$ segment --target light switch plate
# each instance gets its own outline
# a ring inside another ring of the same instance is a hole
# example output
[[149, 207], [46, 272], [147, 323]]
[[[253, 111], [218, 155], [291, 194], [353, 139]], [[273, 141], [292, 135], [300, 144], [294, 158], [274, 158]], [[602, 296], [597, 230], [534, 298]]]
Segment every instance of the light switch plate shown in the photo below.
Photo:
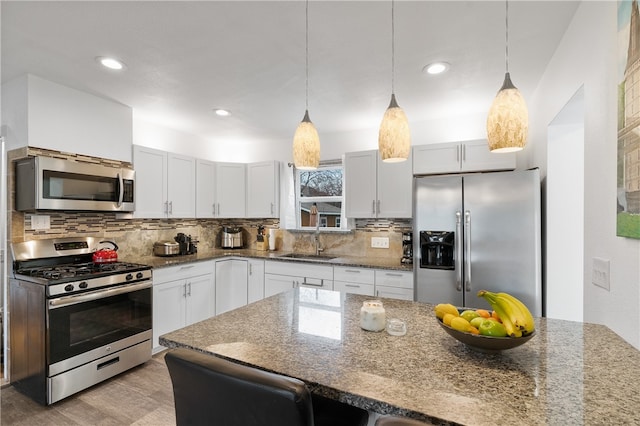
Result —
[[592, 279], [592, 283], [595, 285], [610, 291], [610, 262], [608, 259], [604, 259], [595, 257], [593, 258]]
[[372, 237], [371, 240], [371, 247], [374, 248], [383, 248], [388, 249], [389, 247], [389, 238], [387, 237]]

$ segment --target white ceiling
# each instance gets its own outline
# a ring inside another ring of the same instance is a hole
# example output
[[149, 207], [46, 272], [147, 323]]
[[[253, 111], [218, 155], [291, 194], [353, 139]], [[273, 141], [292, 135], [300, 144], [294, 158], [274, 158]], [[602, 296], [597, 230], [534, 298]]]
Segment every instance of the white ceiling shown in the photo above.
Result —
[[[291, 139], [305, 109], [305, 1], [105, 1], [31, 2], [1, 1], [2, 82], [27, 72], [131, 106], [138, 117], [207, 139], [229, 143], [236, 141], [279, 141]], [[395, 94], [411, 123], [467, 114], [486, 113], [501, 84], [505, 73], [505, 3], [501, 1], [400, 1], [395, 2]], [[321, 136], [325, 133], [377, 128], [391, 96], [391, 3], [387, 1], [310, 1], [309, 6], [309, 113]], [[514, 83], [529, 99], [577, 8], [577, 1], [510, 1], [509, 6], [509, 69]], [[123, 73], [102, 69], [94, 60], [95, 56], [117, 56], [128, 65]], [[426, 77], [421, 70], [427, 64], [440, 59], [452, 64], [446, 75]], [[218, 107], [231, 109], [232, 117], [218, 118], [212, 110]]]

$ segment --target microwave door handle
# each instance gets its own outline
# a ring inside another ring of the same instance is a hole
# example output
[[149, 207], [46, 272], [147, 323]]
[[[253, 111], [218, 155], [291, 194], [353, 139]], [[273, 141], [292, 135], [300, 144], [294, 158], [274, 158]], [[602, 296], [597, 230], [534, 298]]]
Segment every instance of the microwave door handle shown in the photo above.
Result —
[[466, 210], [465, 213], [465, 233], [464, 237], [465, 245], [465, 251], [464, 255], [465, 263], [464, 271], [465, 275], [465, 288], [467, 292], [471, 292], [472, 283], [471, 276], [471, 237], [470, 224], [471, 220], [470, 215], [470, 211]]
[[456, 210], [456, 220], [455, 243], [455, 249], [456, 251], [455, 256], [454, 267], [456, 271], [456, 287], [457, 291], [462, 291], [462, 235], [461, 212]]
[[119, 172], [117, 175], [118, 183], [118, 198], [117, 205], [118, 207], [122, 207], [123, 202], [124, 190], [124, 182], [123, 178], [122, 173]]

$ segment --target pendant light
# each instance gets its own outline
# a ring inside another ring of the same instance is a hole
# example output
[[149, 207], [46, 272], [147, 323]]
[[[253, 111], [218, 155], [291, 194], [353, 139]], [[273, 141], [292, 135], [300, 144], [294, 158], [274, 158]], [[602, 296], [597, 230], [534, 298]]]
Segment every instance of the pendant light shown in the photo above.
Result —
[[308, 42], [308, 0], [306, 0], [306, 15], [306, 84], [305, 107], [305, 114], [294, 135], [293, 146], [293, 155], [295, 167], [302, 170], [313, 170], [318, 168], [320, 157], [320, 144], [318, 132], [309, 117], [308, 110], [308, 83], [309, 79]]
[[409, 127], [407, 118], [404, 112], [397, 104], [394, 91], [395, 69], [395, 39], [394, 16], [394, 1], [392, 0], [391, 15], [392, 43], [392, 92], [390, 104], [383, 117], [379, 132], [379, 152], [381, 159], [385, 162], [397, 162], [404, 161], [409, 157], [411, 143]]
[[528, 112], [526, 104], [523, 97], [520, 92], [513, 84], [510, 77], [508, 65], [508, 0], [506, 1], [505, 38], [505, 58], [506, 72], [504, 82], [497, 94], [490, 108], [487, 120], [487, 135], [490, 152], [502, 153], [519, 151], [523, 149], [527, 143], [528, 131]]

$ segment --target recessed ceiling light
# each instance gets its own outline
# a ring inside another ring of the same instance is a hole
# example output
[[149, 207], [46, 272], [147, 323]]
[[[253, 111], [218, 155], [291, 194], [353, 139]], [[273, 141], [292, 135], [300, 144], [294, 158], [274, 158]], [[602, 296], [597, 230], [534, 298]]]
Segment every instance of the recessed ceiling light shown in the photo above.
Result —
[[231, 112], [225, 109], [219, 109], [219, 108], [214, 110], [217, 116], [225, 117], [231, 115]]
[[125, 64], [122, 62], [114, 58], [108, 57], [97, 57], [96, 60], [102, 65], [107, 68], [114, 70], [121, 70], [125, 68]]
[[435, 62], [425, 66], [423, 69], [423, 73], [424, 72], [431, 75], [435, 75], [440, 74], [445, 72], [450, 68], [450, 64], [446, 62]]

